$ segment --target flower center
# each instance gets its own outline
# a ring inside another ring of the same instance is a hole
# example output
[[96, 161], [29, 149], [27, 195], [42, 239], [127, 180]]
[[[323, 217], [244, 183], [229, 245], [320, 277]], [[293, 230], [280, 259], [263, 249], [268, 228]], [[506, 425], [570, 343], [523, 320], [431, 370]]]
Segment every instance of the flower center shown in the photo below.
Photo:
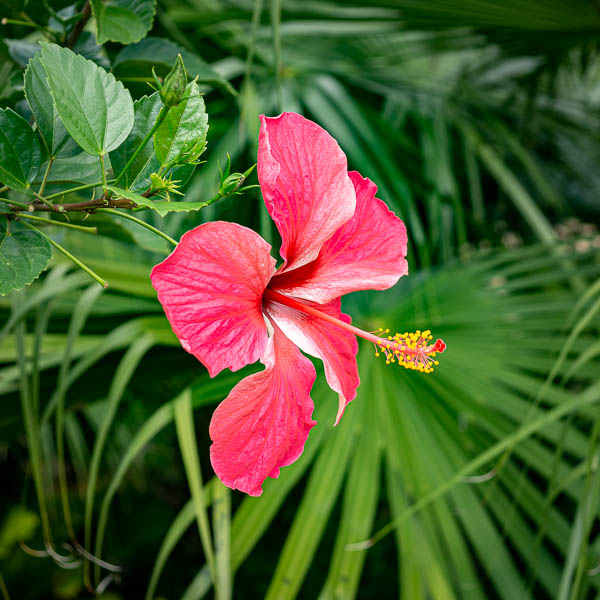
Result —
[[432, 336], [430, 330], [422, 331], [418, 330], [414, 333], [405, 332], [389, 335], [389, 329], [380, 329], [375, 332], [367, 332], [299, 301], [267, 288], [264, 293], [264, 298], [321, 319], [348, 331], [374, 344], [375, 348], [375, 356], [384, 355], [387, 364], [395, 363], [406, 368], [426, 373], [431, 373], [438, 362], [435, 358], [438, 353], [442, 353], [446, 347], [445, 341], [438, 339], [431, 345]]

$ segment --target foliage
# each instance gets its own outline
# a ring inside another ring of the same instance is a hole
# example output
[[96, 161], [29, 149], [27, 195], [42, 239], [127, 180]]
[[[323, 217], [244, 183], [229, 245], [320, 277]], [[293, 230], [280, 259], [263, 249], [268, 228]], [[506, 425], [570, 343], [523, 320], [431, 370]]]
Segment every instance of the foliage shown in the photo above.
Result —
[[[598, 487], [600, 272], [598, 257], [598, 158], [599, 12], [593, 1], [536, 0], [528, 3], [471, 1], [272, 2], [173, 0], [66, 2], [5, 3], [0, 94], [0, 295], [0, 439], [5, 492], [0, 503], [0, 589], [14, 598], [85, 598], [85, 587], [127, 598], [202, 598], [217, 589], [217, 597], [280, 598], [585, 598], [599, 595]], [[344, 307], [362, 327], [430, 328], [449, 344], [441, 365], [428, 377], [387, 366], [365, 346], [358, 357], [362, 384], [339, 427], [331, 428], [338, 400], [319, 382], [313, 390], [317, 421], [301, 459], [268, 483], [261, 498], [242, 498], [213, 479], [207, 456], [209, 413], [246, 371], [212, 379], [179, 346], [151, 289], [147, 274], [188, 228], [220, 218], [246, 224], [277, 245], [259, 194], [247, 185], [255, 158], [259, 113], [274, 114], [284, 109], [302, 112], [325, 127], [341, 144], [352, 167], [377, 183], [381, 197], [407, 222], [411, 274], [389, 293], [356, 294]], [[161, 87], [180, 54], [188, 77], [183, 97], [170, 107], [147, 84]]]

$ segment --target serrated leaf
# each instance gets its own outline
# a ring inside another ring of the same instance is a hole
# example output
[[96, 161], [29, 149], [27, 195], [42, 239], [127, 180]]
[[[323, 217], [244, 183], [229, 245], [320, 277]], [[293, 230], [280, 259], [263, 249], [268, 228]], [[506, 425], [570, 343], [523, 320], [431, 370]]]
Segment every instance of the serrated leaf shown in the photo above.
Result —
[[204, 101], [196, 84], [193, 80], [187, 85], [183, 100], [176, 106], [171, 108], [163, 122], [154, 135], [154, 146], [155, 152], [162, 166], [187, 163], [195, 161], [202, 153], [206, 146], [206, 137], [208, 129], [208, 117], [206, 113]]
[[154, 18], [156, 0], [109, 0], [105, 3], [100, 0], [91, 0], [92, 10], [96, 23], [98, 44], [102, 44], [108, 41], [113, 41], [128, 44], [141, 40], [151, 28]]
[[33, 114], [41, 135], [45, 142], [48, 150], [52, 156], [65, 142], [68, 134], [59, 116], [53, 101], [47, 81], [47, 77], [38, 52], [29, 62], [24, 75], [24, 92]]
[[186, 212], [199, 210], [207, 206], [208, 202], [199, 202], [155, 201], [144, 197], [131, 191], [125, 190], [108, 185], [108, 189], [115, 194], [121, 197], [127, 198], [139, 206], [143, 206], [156, 211], [159, 215], [164, 217], [168, 212]]
[[117, 55], [113, 63], [113, 72], [120, 77], [129, 76], [151, 76], [151, 68], [156, 66], [156, 72], [163, 77], [169, 72], [176, 60], [178, 53], [182, 56], [188, 75], [192, 78], [197, 77], [200, 83], [224, 84], [224, 80], [212, 67], [196, 54], [187, 50], [168, 39], [153, 37], [148, 37], [137, 43], [126, 47]]
[[22, 191], [27, 190], [37, 174], [41, 163], [42, 152], [40, 143], [35, 133], [25, 119], [10, 109], [0, 109], [0, 181], [14, 189]]
[[128, 90], [110, 74], [92, 62], [66, 48], [61, 48], [54, 44], [42, 43], [41, 60], [48, 77], [48, 84], [58, 112], [68, 132], [85, 151], [93, 155], [102, 155], [117, 148], [127, 137], [133, 125], [134, 119], [133, 102]]
[[[124, 143], [115, 150], [110, 153], [110, 159], [116, 176], [120, 173], [154, 124], [162, 105], [158, 92], [149, 96], [145, 96], [134, 102], [135, 119], [133, 127]], [[125, 188], [138, 192], [146, 190], [150, 184], [150, 174], [159, 170], [160, 164], [155, 154], [152, 140], [149, 140], [140, 152], [121, 180]]]
[[30, 230], [24, 231], [20, 230], [9, 233], [5, 231], [0, 234], [0, 295], [5, 295], [30, 283], [36, 279], [51, 259], [52, 254], [50, 245], [46, 239], [37, 232]]

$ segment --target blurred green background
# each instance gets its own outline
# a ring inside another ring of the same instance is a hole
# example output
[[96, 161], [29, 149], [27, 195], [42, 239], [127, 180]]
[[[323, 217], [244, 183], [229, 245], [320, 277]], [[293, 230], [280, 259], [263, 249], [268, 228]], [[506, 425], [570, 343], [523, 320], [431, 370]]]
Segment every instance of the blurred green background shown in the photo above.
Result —
[[[95, 215], [101, 234], [97, 239], [60, 231], [55, 236], [111, 283], [105, 291], [72, 266], [57, 259], [43, 277], [19, 293], [0, 298], [0, 594], [14, 600], [88, 598], [82, 573], [105, 599], [197, 599], [214, 595], [201, 536], [203, 509], [194, 499], [193, 457], [198, 450], [223, 597], [245, 598], [558, 599], [600, 598], [599, 458], [600, 408], [600, 202], [600, 5], [592, 0], [323, 1], [159, 0], [149, 35], [136, 44], [96, 46], [93, 34], [85, 30], [77, 50], [109, 69], [138, 97], [148, 92], [152, 63], [164, 76], [178, 50], [204, 89], [210, 125], [206, 160], [186, 186], [186, 200], [207, 200], [218, 188], [218, 167], [230, 153], [234, 170], [242, 171], [256, 161], [258, 115], [297, 111], [319, 123], [339, 141], [352, 168], [375, 181], [381, 198], [407, 223], [410, 273], [391, 291], [353, 294], [343, 306], [361, 328], [429, 329], [449, 345], [435, 373], [427, 376], [386, 366], [365, 343], [358, 356], [361, 385], [339, 428], [332, 428], [338, 400], [319, 376], [313, 392], [318, 420], [300, 460], [266, 483], [259, 499], [231, 493], [214, 480], [208, 456], [208, 425], [213, 409], [239, 379], [258, 367], [210, 379], [199, 363], [180, 348], [154, 295], [147, 274], [169, 249], [129, 224]], [[220, 219], [242, 223], [278, 243], [258, 189], [193, 212], [151, 221], [175, 238], [202, 221]], [[0, 104], [18, 108], [22, 103], [22, 72], [39, 33], [15, 24], [1, 27]], [[70, 2], [3, 2], [0, 13], [18, 19], [22, 9], [40, 24]], [[24, 385], [37, 415], [30, 428], [25, 421], [19, 397]], [[30, 469], [40, 468], [44, 488], [35, 491]], [[90, 562], [75, 540], [94, 555]], [[348, 548], [375, 535], [371, 543]]]

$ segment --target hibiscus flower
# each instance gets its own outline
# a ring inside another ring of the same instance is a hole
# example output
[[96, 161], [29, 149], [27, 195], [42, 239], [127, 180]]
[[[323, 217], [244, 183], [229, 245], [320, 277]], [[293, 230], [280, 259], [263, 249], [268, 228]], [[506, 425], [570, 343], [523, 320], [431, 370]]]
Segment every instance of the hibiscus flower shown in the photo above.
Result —
[[408, 270], [406, 260], [407, 239], [405, 225], [375, 195], [377, 186], [356, 172], [347, 173], [347, 159], [335, 140], [319, 126], [295, 113], [285, 113], [275, 118], [261, 117], [257, 169], [265, 204], [280, 233], [282, 265], [276, 269], [270, 245], [255, 232], [240, 225], [221, 221], [203, 224], [184, 234], [172, 254], [153, 269], [150, 277], [172, 327], [184, 348], [204, 363], [212, 378], [225, 368], [235, 371], [260, 359], [266, 368], [241, 380], [217, 408], [210, 423], [211, 463], [224, 485], [260, 496], [265, 478], [277, 478], [281, 468], [294, 462], [301, 454], [312, 426], [313, 401], [309, 395], [317, 374], [312, 363], [300, 350], [323, 361], [326, 381], [339, 396], [338, 423], [347, 404], [355, 398], [359, 380], [356, 361], [357, 335], [375, 344], [376, 354], [409, 368], [429, 373], [435, 364], [434, 355], [446, 347], [440, 339], [433, 345], [428, 331], [387, 336], [388, 330], [370, 334], [351, 325], [351, 317], [341, 312], [341, 295], [359, 290], [391, 288]]

